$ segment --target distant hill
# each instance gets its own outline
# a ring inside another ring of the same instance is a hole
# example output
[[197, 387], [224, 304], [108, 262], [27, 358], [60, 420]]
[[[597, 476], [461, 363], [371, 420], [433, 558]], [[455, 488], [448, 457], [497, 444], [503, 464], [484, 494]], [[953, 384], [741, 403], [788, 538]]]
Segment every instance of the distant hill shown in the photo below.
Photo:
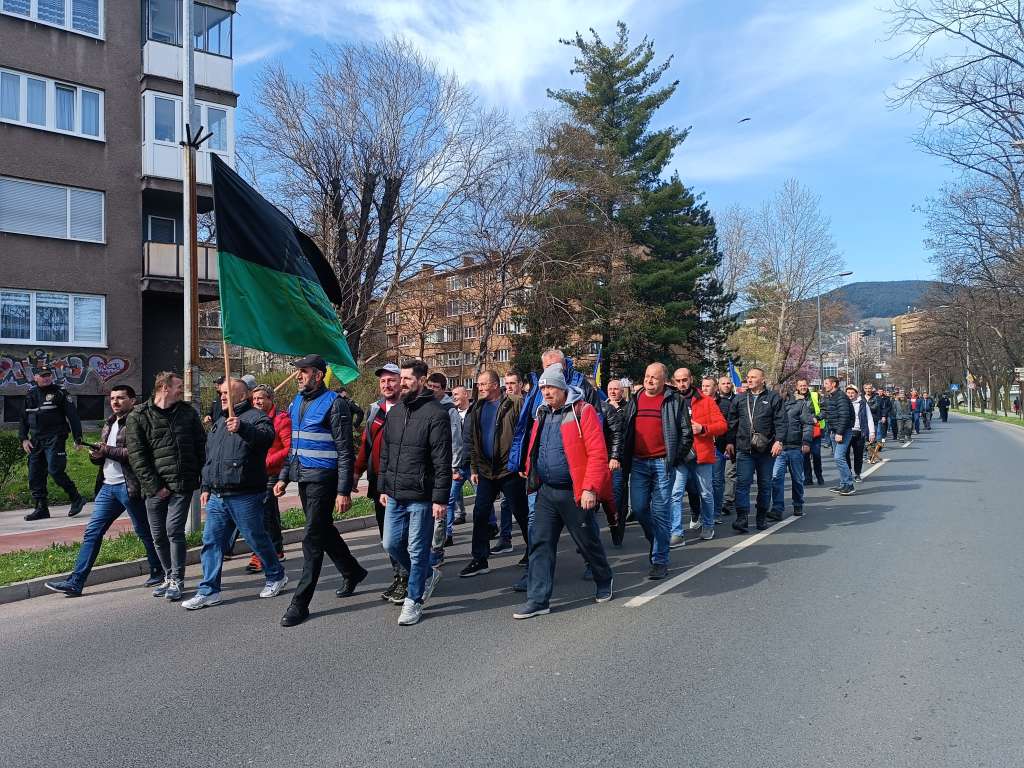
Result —
[[920, 307], [925, 294], [938, 283], [933, 281], [919, 280], [906, 280], [904, 281], [870, 281], [850, 283], [823, 295], [823, 298], [839, 299], [850, 305], [852, 321], [873, 317], [889, 318], [905, 313], [908, 307]]

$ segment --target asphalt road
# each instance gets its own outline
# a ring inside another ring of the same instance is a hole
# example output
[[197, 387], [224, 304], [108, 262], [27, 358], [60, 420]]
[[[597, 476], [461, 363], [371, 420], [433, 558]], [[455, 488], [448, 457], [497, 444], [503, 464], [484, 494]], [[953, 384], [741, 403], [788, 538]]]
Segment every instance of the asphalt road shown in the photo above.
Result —
[[[287, 631], [276, 624], [289, 599], [256, 600], [258, 582], [233, 561], [221, 606], [193, 613], [155, 599], [131, 581], [102, 585], [81, 598], [45, 597], [0, 607], [0, 716], [3, 726], [1, 764], [12, 766], [489, 766], [1011, 766], [1024, 764], [1022, 628], [1021, 487], [1024, 429], [955, 417], [906, 449], [887, 449], [887, 461], [847, 499], [813, 488], [804, 516], [638, 608], [626, 604], [649, 589], [641, 532], [631, 525], [624, 549], [613, 551], [617, 591], [614, 601], [598, 606], [571, 545], [563, 541], [553, 614], [524, 622], [510, 619], [521, 598], [506, 589], [518, 576], [520, 551], [492, 560], [492, 574], [465, 581], [454, 576], [467, 557], [467, 544], [458, 545], [420, 625], [397, 627], [398, 609], [377, 599], [390, 574], [374, 535], [351, 539], [372, 576], [358, 596], [336, 600], [337, 574], [323, 580], [310, 622]], [[674, 576], [742, 541], [719, 527], [720, 538], [672, 552]], [[296, 578], [301, 558], [293, 551], [286, 564]]]

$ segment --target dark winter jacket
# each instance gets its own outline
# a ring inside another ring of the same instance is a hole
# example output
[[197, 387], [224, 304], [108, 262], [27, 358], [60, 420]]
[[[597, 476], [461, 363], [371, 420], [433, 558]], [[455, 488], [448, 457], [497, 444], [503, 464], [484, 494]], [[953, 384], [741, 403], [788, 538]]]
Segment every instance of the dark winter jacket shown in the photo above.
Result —
[[128, 413], [119, 419], [119, 429], [115, 446], [106, 445], [111, 428], [117, 418], [112, 415], [107, 419], [102, 430], [99, 444], [102, 448], [102, 456], [97, 459], [90, 457], [90, 462], [99, 467], [94, 488], [94, 495], [98, 494], [104, 482], [103, 466], [106, 459], [118, 462], [124, 475], [127, 489], [130, 498], [137, 499], [141, 497], [141, 487], [137, 477], [131, 469], [127, 447], [127, 432], [126, 425]]
[[788, 449], [811, 445], [813, 440], [813, 426], [816, 421], [808, 399], [791, 397], [784, 401], [784, 407], [786, 423], [785, 437], [781, 438], [784, 448]]
[[623, 433], [624, 427], [623, 420], [626, 404], [622, 404], [618, 407], [613, 406], [610, 401], [604, 401], [601, 405], [604, 417], [603, 431], [609, 459], [622, 462], [623, 448]]
[[351, 418], [353, 428], [358, 430], [361, 426], [365, 415], [361, 407], [350, 398], [346, 397], [341, 398], [345, 400], [349, 407]]
[[33, 386], [26, 395], [19, 429], [20, 439], [35, 438], [57, 437], [65, 440], [70, 431], [76, 443], [82, 442], [82, 429], [75, 403], [62, 388], [52, 384], [44, 388]]
[[468, 413], [463, 430], [464, 437], [469, 443], [469, 456], [471, 473], [495, 480], [503, 478], [511, 474], [508, 468], [509, 458], [523, 401], [521, 397], [509, 397], [503, 394], [498, 402], [494, 430], [494, 441], [491, 447], [491, 459], [487, 458], [483, 450], [483, 437], [481, 419], [483, 400], [476, 401]]
[[[686, 461], [693, 447], [693, 434], [690, 421], [689, 410], [674, 387], [666, 386], [662, 406], [662, 432], [666, 450], [665, 460], [668, 467], [673, 467]], [[623, 408], [623, 467], [628, 471], [631, 467], [635, 445], [635, 426], [638, 408], [638, 397], [633, 397]]]
[[[286, 483], [291, 480], [299, 482], [331, 483], [337, 481], [337, 495], [349, 496], [352, 490], [353, 478], [353, 433], [351, 415], [349, 407], [350, 401], [341, 397], [337, 397], [321, 423], [330, 430], [338, 457], [337, 470], [301, 467], [297, 453], [293, 450], [282, 468], [278, 480]], [[309, 404], [324, 394], [326, 388], [322, 386], [311, 392], [301, 392], [302, 402], [299, 412], [301, 416]], [[294, 414], [290, 413], [294, 431], [302, 420], [296, 421]]]
[[888, 419], [891, 413], [892, 399], [888, 396], [883, 396], [879, 395], [879, 412], [878, 417]]
[[866, 401], [871, 414], [873, 423], [877, 425], [882, 414], [882, 403], [881, 398], [877, 393], [873, 393]]
[[451, 449], [451, 431], [448, 413], [437, 401], [430, 390], [425, 389], [416, 394], [406, 396], [387, 414], [382, 441], [378, 485], [380, 492], [400, 502], [430, 502], [447, 505], [452, 482]]
[[266, 456], [275, 438], [274, 426], [267, 414], [245, 402], [234, 407], [235, 417], [239, 419], [239, 430], [233, 434], [226, 429], [226, 414], [216, 421], [207, 439], [206, 459], [202, 472], [202, 490], [220, 495], [233, 495], [265, 493], [267, 484]]
[[829, 430], [833, 433], [842, 434], [852, 429], [855, 421], [855, 416], [852, 403], [843, 390], [838, 388], [830, 394], [822, 392], [822, 405]]
[[[720, 394], [716, 396], [718, 405], [723, 417], [728, 425], [729, 416], [732, 405], [736, 397], [735, 391], [728, 395], [722, 395]], [[728, 428], [726, 432], [715, 439], [715, 446], [717, 451], [721, 453], [725, 453], [725, 448], [728, 443]]]
[[205, 462], [206, 435], [197, 412], [190, 403], [181, 400], [167, 409], [159, 408], [151, 399], [133, 409], [127, 420], [127, 444], [131, 469], [138, 476], [144, 496], [154, 496], [164, 487], [176, 494], [189, 495], [199, 487], [202, 468]]
[[785, 411], [782, 398], [773, 390], [765, 389], [755, 396], [751, 391], [737, 395], [730, 409], [728, 439], [728, 443], [735, 446], [738, 452], [751, 452], [751, 439], [754, 431], [767, 437], [769, 449], [772, 443], [783, 440], [787, 432]]

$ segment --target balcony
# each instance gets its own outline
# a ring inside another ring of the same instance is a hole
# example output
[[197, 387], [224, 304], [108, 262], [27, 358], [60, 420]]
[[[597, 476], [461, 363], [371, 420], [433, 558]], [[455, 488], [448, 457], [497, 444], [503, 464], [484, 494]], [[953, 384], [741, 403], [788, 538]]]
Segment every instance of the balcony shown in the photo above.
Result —
[[[160, 141], [144, 141], [143, 146], [143, 176], [183, 181], [183, 151], [180, 146]], [[197, 151], [196, 172], [197, 183], [201, 185], [212, 185], [210, 151]], [[234, 166], [233, 159], [227, 153], [218, 153], [229, 165]]]
[[[150, 75], [180, 82], [182, 78], [182, 47], [147, 39], [143, 48], [143, 71], [145, 75]], [[195, 81], [196, 85], [233, 93], [233, 60], [227, 57], [194, 51]]]
[[[141, 283], [142, 290], [179, 294], [183, 292], [183, 265], [186, 251], [184, 245], [152, 242], [144, 242], [144, 262]], [[218, 262], [216, 246], [211, 245], [199, 245], [198, 250], [198, 283], [200, 300], [213, 300], [218, 298]]]

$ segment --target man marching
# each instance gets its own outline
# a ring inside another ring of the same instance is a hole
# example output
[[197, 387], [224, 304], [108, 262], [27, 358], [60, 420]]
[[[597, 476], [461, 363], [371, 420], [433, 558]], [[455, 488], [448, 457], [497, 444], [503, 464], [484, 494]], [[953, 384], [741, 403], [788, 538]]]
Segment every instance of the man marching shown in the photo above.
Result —
[[289, 410], [292, 426], [291, 453], [273, 490], [277, 497], [283, 496], [289, 479], [296, 481], [306, 522], [303, 544], [303, 570], [290, 605], [281, 620], [282, 626], [291, 627], [305, 622], [320, 573], [324, 554], [329, 556], [343, 577], [342, 585], [336, 593], [340, 597], [350, 596], [367, 574], [350, 551], [333, 522], [333, 510], [345, 513], [350, 508], [353, 477], [353, 437], [351, 417], [347, 401], [325, 387], [326, 363], [320, 355], [309, 355], [292, 363], [299, 371], [296, 377], [300, 388]]

